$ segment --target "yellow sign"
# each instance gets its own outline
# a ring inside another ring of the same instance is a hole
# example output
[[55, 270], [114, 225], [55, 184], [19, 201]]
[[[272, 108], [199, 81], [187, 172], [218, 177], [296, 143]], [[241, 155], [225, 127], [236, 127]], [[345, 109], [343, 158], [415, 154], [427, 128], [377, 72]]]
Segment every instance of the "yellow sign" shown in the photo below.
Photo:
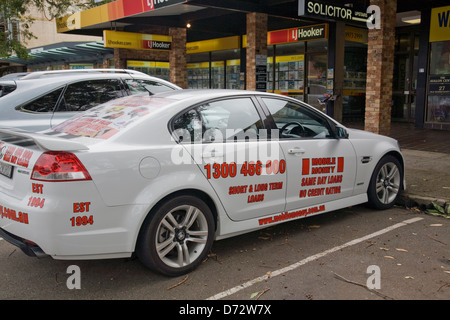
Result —
[[446, 41], [450, 41], [450, 6], [443, 7], [433, 8], [431, 13], [430, 34], [430, 42]]
[[144, 34], [127, 32], [123, 32], [104, 30], [103, 35], [104, 47], [120, 48], [140, 50], [170, 50], [171, 48], [172, 36], [158, 35]]
[[60, 18], [56, 19], [57, 32], [64, 32], [76, 29], [80, 29], [81, 25], [81, 19], [80, 12], [77, 12], [77, 13]]
[[361, 43], [366, 44], [368, 43], [368, 29], [365, 29], [357, 28], [349, 26], [345, 26], [345, 40], [348, 41]]
[[146, 61], [140, 61], [128, 60], [127, 63], [127, 67], [131, 67], [148, 68], [169, 68], [170, 66], [168, 62], [164, 62]]
[[228, 37], [208, 40], [192, 42], [186, 44], [186, 49], [188, 54], [204, 52], [216, 51], [232, 49], [239, 49], [239, 36], [231, 36], [233, 37]]
[[187, 68], [190, 69], [207, 68], [209, 68], [209, 62], [204, 62], [200, 63], [191, 63], [187, 64]]

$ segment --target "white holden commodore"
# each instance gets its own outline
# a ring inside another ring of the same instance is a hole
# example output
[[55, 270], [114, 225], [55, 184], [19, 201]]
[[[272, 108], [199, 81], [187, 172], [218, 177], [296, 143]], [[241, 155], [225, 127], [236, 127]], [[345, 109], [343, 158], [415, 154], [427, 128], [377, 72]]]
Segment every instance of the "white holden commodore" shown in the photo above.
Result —
[[345, 128], [328, 116], [297, 100], [273, 94], [246, 91], [214, 90], [199, 91], [179, 90], [148, 97], [125, 97], [100, 105], [64, 122], [53, 129], [37, 133], [4, 128], [0, 130], [0, 237], [16, 245], [32, 257], [46, 255], [58, 259], [95, 259], [129, 257], [135, 253], [143, 264], [165, 275], [175, 276], [189, 272], [198, 266], [209, 252], [214, 241], [277, 224], [367, 202], [379, 209], [386, 209], [394, 204], [403, 185], [404, 164], [397, 141], [387, 137]]

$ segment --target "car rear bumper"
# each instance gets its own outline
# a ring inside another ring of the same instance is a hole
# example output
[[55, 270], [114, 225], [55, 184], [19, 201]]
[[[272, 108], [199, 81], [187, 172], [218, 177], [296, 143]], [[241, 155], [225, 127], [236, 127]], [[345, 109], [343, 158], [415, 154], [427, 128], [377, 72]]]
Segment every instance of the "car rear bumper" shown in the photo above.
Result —
[[33, 257], [37, 257], [39, 258], [48, 256], [38, 245], [32, 242], [22, 238], [16, 236], [0, 228], [0, 237], [11, 244], [19, 248], [27, 255]]
[[[14, 198], [0, 191], [0, 237], [19, 248], [27, 255], [41, 257], [47, 255], [55, 259], [91, 259], [95, 257], [112, 256], [119, 254], [120, 256], [131, 255], [133, 251], [138, 231], [148, 209], [147, 205], [125, 205], [109, 207], [104, 204], [93, 183], [73, 183], [44, 184], [44, 194], [27, 194], [21, 199]], [[46, 200], [34, 205], [29, 199], [36, 196]]]

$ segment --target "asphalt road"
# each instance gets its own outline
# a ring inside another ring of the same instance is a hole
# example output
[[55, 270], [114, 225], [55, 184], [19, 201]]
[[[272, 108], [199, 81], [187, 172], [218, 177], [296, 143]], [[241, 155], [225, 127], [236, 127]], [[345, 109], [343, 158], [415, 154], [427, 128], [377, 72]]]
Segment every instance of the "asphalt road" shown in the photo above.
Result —
[[[225, 303], [230, 300], [245, 302], [257, 301], [262, 304], [275, 300], [416, 300], [421, 299], [450, 300], [450, 220], [423, 214], [402, 208], [395, 208], [385, 211], [374, 211], [362, 206], [358, 206], [301, 220], [293, 221], [241, 236], [216, 242], [208, 259], [196, 270], [187, 276], [168, 278], [149, 271], [136, 259], [126, 259], [83, 261], [59, 261], [48, 258], [30, 258], [4, 240], [0, 240], [0, 300], [16, 299], [89, 300], [174, 300], [179, 301], [212, 299]], [[171, 312], [180, 312], [178, 306]]]

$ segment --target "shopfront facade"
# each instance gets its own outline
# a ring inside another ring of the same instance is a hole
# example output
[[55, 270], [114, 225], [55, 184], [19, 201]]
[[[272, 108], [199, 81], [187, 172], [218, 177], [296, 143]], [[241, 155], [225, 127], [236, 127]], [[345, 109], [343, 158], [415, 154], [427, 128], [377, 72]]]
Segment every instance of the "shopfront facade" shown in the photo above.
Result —
[[[236, 3], [189, 0], [169, 0], [151, 9], [135, 6], [132, 13], [127, 4], [141, 1], [119, 0], [95, 9], [102, 13], [102, 21], [70, 22], [67, 18], [63, 24], [77, 27], [62, 28], [61, 32], [92, 33], [92, 29], [134, 33], [144, 37], [165, 37], [178, 34], [183, 29], [184, 41], [168, 40], [172, 45], [153, 48], [126, 48], [111, 44], [114, 49], [114, 67], [138, 70], [174, 82], [173, 73], [183, 74], [180, 85], [185, 88], [207, 89], [212, 88], [261, 90], [290, 96], [308, 103], [341, 121], [362, 121], [389, 126], [391, 120], [411, 122], [417, 127], [450, 130], [449, 94], [450, 90], [450, 7], [441, 5], [446, 1], [428, 2], [397, 0], [397, 4], [387, 0], [355, 1], [337, 1], [332, 4], [319, 0], [272, 1], [270, 5], [256, 5], [250, 1]], [[399, 24], [394, 19], [405, 11], [418, 12], [421, 19], [417, 24]], [[371, 27], [367, 21], [370, 12], [368, 4], [381, 10], [381, 19]], [[375, 42], [376, 38], [382, 39], [395, 33], [395, 40]], [[372, 106], [380, 100], [384, 107]], [[379, 57], [386, 54], [388, 61]], [[323, 97], [331, 99], [325, 104]], [[373, 120], [371, 115], [376, 115], [378, 119]], [[90, 12], [90, 19], [96, 15]], [[206, 20], [207, 13], [212, 17]]]
[[441, 7], [431, 9], [429, 60], [428, 85], [427, 92], [427, 106], [425, 116], [425, 123], [427, 127], [433, 128], [450, 130], [450, 6]]

